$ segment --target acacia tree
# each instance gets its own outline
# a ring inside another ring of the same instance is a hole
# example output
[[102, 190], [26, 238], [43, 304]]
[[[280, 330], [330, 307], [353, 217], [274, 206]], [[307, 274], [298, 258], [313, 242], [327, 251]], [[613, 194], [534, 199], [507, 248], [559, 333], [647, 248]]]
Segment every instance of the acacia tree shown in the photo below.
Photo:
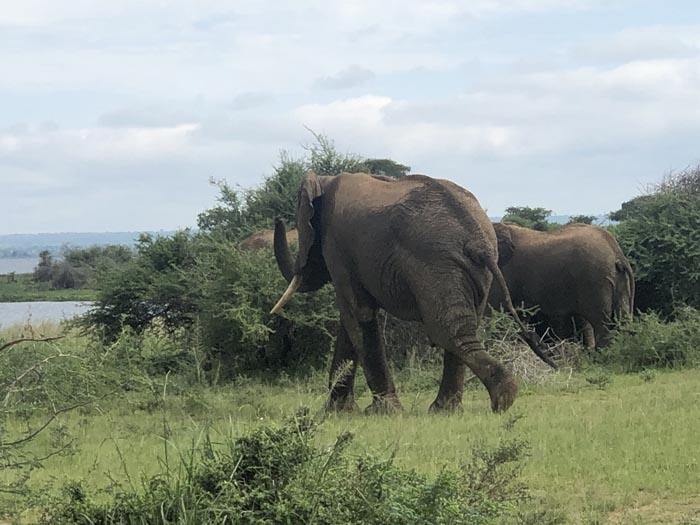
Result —
[[540, 231], [547, 231], [556, 228], [556, 224], [547, 221], [547, 218], [552, 215], [552, 210], [539, 207], [535, 208], [525, 206], [521, 207], [514, 206], [506, 208], [506, 215], [500, 219], [504, 222], [511, 222], [524, 227]]
[[700, 308], [700, 165], [665, 177], [662, 182], [649, 188], [647, 193], [623, 204], [619, 210], [610, 214], [611, 219], [621, 221], [614, 231], [623, 250], [635, 268], [636, 291], [636, 306], [642, 310], [653, 309], [667, 316], [672, 315], [676, 307], [683, 304]]
[[570, 217], [567, 224], [583, 224], [592, 225], [596, 221], [596, 217], [591, 215], [575, 215]]
[[237, 189], [224, 181], [212, 181], [220, 190], [217, 205], [198, 215], [198, 227], [204, 231], [219, 234], [228, 239], [238, 240], [257, 230], [271, 227], [275, 217], [279, 217], [289, 224], [294, 224], [296, 219], [297, 192], [304, 175], [310, 170], [319, 175], [334, 176], [344, 172], [366, 172], [397, 178], [403, 177], [410, 171], [410, 167], [386, 158], [381, 159], [373, 158], [367, 159], [352, 153], [340, 153], [332, 140], [325, 136], [311, 131], [315, 141], [304, 148], [307, 153], [304, 157], [294, 157], [286, 151], [281, 152], [273, 173], [264, 179], [259, 186], [247, 189]]

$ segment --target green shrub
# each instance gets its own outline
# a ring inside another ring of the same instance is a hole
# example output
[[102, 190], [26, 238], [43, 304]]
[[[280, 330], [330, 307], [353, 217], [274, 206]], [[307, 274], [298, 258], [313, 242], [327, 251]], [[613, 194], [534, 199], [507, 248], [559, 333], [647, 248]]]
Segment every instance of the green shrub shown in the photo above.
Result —
[[338, 321], [333, 290], [329, 285], [312, 294], [297, 294], [277, 316], [268, 313], [287, 286], [277, 267], [271, 250], [246, 251], [238, 249], [235, 245], [209, 238], [204, 244], [199, 263], [201, 298], [196, 309], [205, 346], [230, 366], [240, 370], [269, 369], [306, 369], [325, 365], [332, 351], [332, 344]]
[[193, 325], [200, 291], [192, 274], [196, 264], [197, 238], [187, 231], [181, 231], [169, 237], [155, 237], [145, 234], [140, 237], [136, 248], [137, 256], [124, 264], [112, 267], [104, 267], [98, 279], [98, 296], [95, 306], [78, 323], [84, 327], [97, 329], [107, 340], [114, 340], [125, 326], [139, 333], [159, 322], [168, 331]]
[[42, 519], [43, 525], [60, 525], [98, 523], [106, 525], [153, 524], [299, 524], [334, 525], [339, 523], [369, 525], [490, 524], [510, 512], [527, 497], [527, 491], [519, 480], [520, 462], [527, 449], [522, 442], [506, 442], [492, 450], [476, 449], [472, 458], [459, 468], [445, 468], [433, 479], [396, 465], [393, 457], [383, 460], [370, 456], [353, 457], [347, 452], [352, 434], [342, 433], [331, 447], [320, 447], [314, 444], [316, 425], [305, 412], [282, 427], [267, 426], [218, 446], [205, 438], [204, 446], [183, 454], [178, 466], [164, 465], [165, 471], [159, 476], [144, 480], [141, 490], [123, 486], [100, 503], [79, 484], [67, 485], [60, 500], [51, 503]]
[[558, 228], [558, 224], [547, 221], [547, 219], [552, 213], [552, 211], [544, 208], [533, 208], [525, 206], [523, 207], [512, 206], [505, 209], [506, 213], [500, 221], [509, 222], [528, 228], [541, 231], [547, 231]]
[[612, 342], [600, 355], [598, 359], [603, 363], [625, 372], [640, 372], [650, 368], [678, 368], [700, 364], [700, 311], [689, 307], [682, 307], [675, 312], [673, 321], [665, 321], [656, 313], [642, 313], [639, 317], [614, 332]]
[[623, 204], [621, 210], [611, 214], [611, 218], [622, 221], [613, 231], [635, 270], [637, 308], [644, 310], [652, 309], [667, 317], [672, 314], [678, 305], [687, 305], [700, 308], [700, 168], [696, 167], [668, 177], [648, 194]]

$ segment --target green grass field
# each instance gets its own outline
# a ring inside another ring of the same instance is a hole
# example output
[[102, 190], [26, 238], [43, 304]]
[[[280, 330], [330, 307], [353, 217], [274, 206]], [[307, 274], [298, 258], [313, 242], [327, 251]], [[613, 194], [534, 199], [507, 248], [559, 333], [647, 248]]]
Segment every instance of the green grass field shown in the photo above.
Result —
[[50, 301], [91, 301], [96, 299], [96, 291], [89, 289], [80, 289], [54, 290], [50, 288], [50, 283], [38, 283], [33, 281], [31, 274], [0, 275], [0, 302]]
[[[700, 523], [700, 370], [637, 375], [615, 375], [603, 389], [584, 372], [559, 371], [543, 386], [524, 387], [514, 407], [503, 416], [489, 413], [486, 391], [478, 387], [466, 393], [463, 413], [446, 416], [427, 415], [427, 409], [435, 391], [409, 390], [411, 383], [399, 386], [406, 414], [394, 416], [339, 415], [325, 418], [318, 440], [329, 445], [338, 433], [348, 430], [355, 433], [354, 450], [386, 457], [395, 451], [398, 463], [433, 475], [443, 467], [466, 461], [475, 445], [494, 445], [502, 438], [519, 438], [531, 444], [522, 477], [533, 495], [528, 511], [546, 513], [531, 523]], [[92, 488], [107, 486], [112, 479], [137, 481], [160, 471], [167, 452], [170, 462], [208, 428], [213, 438], [236, 435], [259, 424], [280, 421], [304, 405], [322, 417], [324, 382], [321, 373], [307, 381], [270, 385], [248, 381], [216, 388], [165, 389], [165, 395], [121, 394], [101, 403], [98, 407], [70, 413], [62, 419], [77, 442], [78, 454], [52, 458], [34, 474], [32, 485], [85, 479]], [[359, 400], [360, 407], [370, 403], [366, 389]], [[0, 478], [7, 482], [12, 473], [0, 472]], [[41, 449], [48, 434], [33, 445]], [[32, 511], [23, 514], [31, 522]]]

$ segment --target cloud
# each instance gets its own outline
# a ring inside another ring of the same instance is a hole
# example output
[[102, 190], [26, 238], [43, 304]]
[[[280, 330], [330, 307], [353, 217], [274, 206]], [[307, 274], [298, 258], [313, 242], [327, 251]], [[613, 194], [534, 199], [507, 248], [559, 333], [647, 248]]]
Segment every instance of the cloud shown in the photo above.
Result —
[[246, 92], [238, 95], [232, 101], [229, 106], [232, 110], [237, 111], [258, 108], [275, 100], [271, 93], [263, 92]]
[[458, 123], [443, 125], [428, 120], [394, 123], [386, 116], [403, 107], [405, 102], [395, 101], [388, 97], [374, 96], [369, 95], [360, 97], [335, 101], [329, 104], [310, 104], [297, 108], [294, 113], [295, 117], [314, 130], [324, 132], [333, 137], [341, 136], [353, 142], [356, 151], [368, 152], [365, 155], [393, 155], [403, 158], [410, 156], [438, 155], [449, 152], [478, 155], [502, 152], [510, 148], [511, 130], [506, 126], [495, 126], [486, 124]]
[[420, 171], [455, 180], [474, 191], [495, 215], [507, 205], [532, 203], [561, 211], [590, 212], [607, 211], [668, 169], [696, 161], [700, 133], [700, 34], [690, 15], [696, 4], [686, 3], [673, 9], [649, 0], [611, 3], [600, 0], [402, 0], [341, 2], [313, 0], [283, 3], [266, 0], [125, 0], [118, 2], [28, 0], [8, 3], [0, 12], [0, 95], [4, 103], [0, 119], [0, 198], [9, 215], [0, 226], [7, 231], [78, 229], [101, 220], [107, 229], [156, 228], [193, 223], [195, 215], [213, 202], [213, 191], [206, 182], [210, 175], [250, 187], [269, 171], [280, 149], [302, 154], [301, 145], [311, 139], [303, 125], [328, 134], [342, 150], [369, 156], [391, 157]]
[[191, 123], [196, 119], [191, 115], [187, 114], [155, 107], [149, 108], [128, 108], [111, 111], [103, 114], [98, 117], [98, 124], [102, 127], [129, 128], [166, 128]]
[[346, 89], [362, 85], [374, 78], [374, 73], [368, 69], [358, 65], [351, 65], [333, 75], [319, 78], [314, 82], [314, 86], [321, 89], [334, 90]]
[[69, 159], [93, 161], [121, 161], [126, 162], [179, 154], [186, 147], [194, 133], [199, 127], [195, 124], [181, 124], [171, 127], [125, 127], [111, 128], [103, 127], [47, 130], [37, 129], [30, 129], [22, 133], [0, 132], [0, 164], [14, 158], [25, 158], [50, 153]]
[[677, 58], [686, 58], [700, 55], [700, 26], [665, 26], [655, 25], [650, 26], [626, 28], [618, 32], [589, 41], [574, 47], [571, 52], [572, 58], [578, 62], [583, 61], [590, 64], [615, 65], [638, 61]]

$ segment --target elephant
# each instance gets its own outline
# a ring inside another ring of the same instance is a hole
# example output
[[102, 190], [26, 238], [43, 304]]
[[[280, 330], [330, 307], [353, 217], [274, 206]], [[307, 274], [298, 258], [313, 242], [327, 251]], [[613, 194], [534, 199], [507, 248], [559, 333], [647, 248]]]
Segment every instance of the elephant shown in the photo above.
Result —
[[[634, 308], [635, 283], [632, 268], [614, 237], [603, 228], [582, 224], [567, 225], [549, 232], [536, 231], [509, 223], [495, 223], [494, 227], [498, 240], [499, 264], [514, 303], [530, 307], [539, 307], [539, 319], [559, 337], [573, 336], [573, 319], [583, 331], [586, 348], [603, 348], [609, 344], [611, 336], [609, 326], [612, 321], [631, 316]], [[503, 292], [493, 287], [489, 296], [489, 304], [495, 308], [505, 305]]]
[[[273, 247], [274, 230], [270, 229], [264, 229], [253, 233], [240, 242], [239, 247], [244, 250], [250, 251]], [[287, 237], [288, 243], [297, 243], [298, 240], [297, 230], [291, 230], [287, 232]]]
[[[517, 395], [517, 383], [511, 373], [487, 353], [477, 337], [477, 326], [484, 312], [493, 274], [503, 289], [509, 309], [517, 319], [497, 263], [497, 242], [493, 226], [476, 199], [470, 192], [451, 182], [422, 175], [412, 175], [398, 180], [364, 173], [345, 173], [335, 176], [318, 176], [311, 172], [305, 175], [298, 192], [297, 221], [299, 248], [296, 260], [291, 259], [284, 222], [277, 219], [275, 225], [274, 250], [278, 267], [290, 285], [270, 313], [277, 313], [296, 292], [311, 292], [332, 281], [341, 321], [330, 371], [328, 409], [333, 410], [355, 410], [354, 376], [359, 361], [373, 396], [366, 413], [403, 410], [388, 366], [379, 331], [377, 315], [379, 307], [402, 320], [422, 321], [431, 342], [445, 349], [441, 385], [430, 410], [455, 410], [461, 405], [464, 376], [467, 365], [488, 390], [492, 411], [506, 411]], [[556, 366], [541, 350], [532, 336], [521, 322], [522, 336], [542, 360]]]

